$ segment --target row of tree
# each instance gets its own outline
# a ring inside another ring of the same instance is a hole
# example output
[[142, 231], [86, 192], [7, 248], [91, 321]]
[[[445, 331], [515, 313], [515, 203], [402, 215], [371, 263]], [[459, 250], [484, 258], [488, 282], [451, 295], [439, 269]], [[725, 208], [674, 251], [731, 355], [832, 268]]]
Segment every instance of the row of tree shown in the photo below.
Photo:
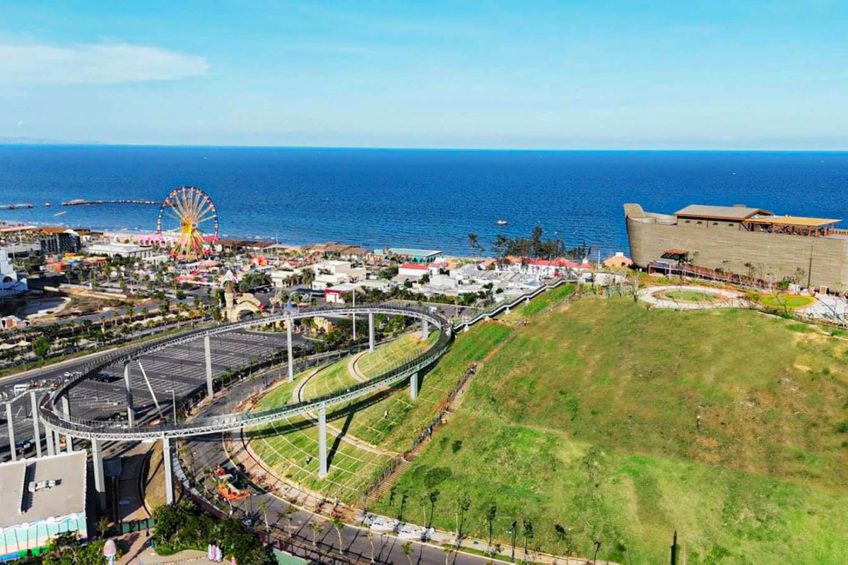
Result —
[[[553, 238], [547, 239], [543, 238], [544, 230], [539, 226], [535, 226], [528, 237], [522, 237], [510, 238], [503, 234], [497, 234], [491, 250], [497, 257], [504, 258], [510, 256], [546, 259], [552, 259], [560, 257], [567, 257], [576, 260], [581, 260], [592, 252], [591, 247], [584, 242], [572, 248], [567, 248], [563, 240], [559, 238]], [[478, 235], [472, 232], [468, 234], [468, 244], [472, 251], [483, 255], [486, 251], [485, 247], [480, 243]]]

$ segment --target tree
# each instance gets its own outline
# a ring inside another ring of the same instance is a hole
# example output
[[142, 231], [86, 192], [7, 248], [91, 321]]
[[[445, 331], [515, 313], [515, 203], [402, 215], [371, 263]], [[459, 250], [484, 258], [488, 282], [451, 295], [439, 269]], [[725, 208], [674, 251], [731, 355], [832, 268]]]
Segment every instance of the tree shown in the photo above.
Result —
[[528, 561], [528, 541], [534, 537], [534, 531], [532, 521], [524, 517], [522, 521], [523, 522], [524, 548], [524, 561]]
[[458, 506], [460, 511], [460, 517], [458, 521], [458, 526], [457, 537], [461, 539], [464, 525], [465, 514], [469, 510], [471, 505], [471, 501], [467, 494], [463, 493], [457, 501]]
[[495, 519], [497, 515], [497, 505], [491, 505], [487, 512], [488, 534], [488, 545], [491, 551], [493, 533], [493, 524]]
[[289, 532], [291, 535], [292, 527], [293, 515], [297, 510], [290, 504], [288, 504], [283, 512], [283, 517], [287, 519]]
[[262, 512], [266, 528], [266, 533], [270, 534], [270, 526], [268, 520], [267, 512], [269, 505], [267, 499], [263, 499], [259, 502], [258, 507], [259, 511]]
[[370, 563], [376, 563], [375, 556], [375, 549], [373, 537], [373, 532], [370, 527], [366, 531], [367, 538], [369, 542], [370, 548]]
[[427, 523], [428, 530], [432, 525], [435, 505], [441, 492], [437, 488], [429, 492], [428, 497], [430, 504], [430, 512], [429, 519]]
[[43, 359], [47, 356], [49, 352], [51, 347], [51, 343], [43, 336], [39, 336], [33, 343], [33, 351], [39, 358]]
[[314, 282], [315, 278], [315, 271], [310, 268], [304, 268], [301, 273], [301, 279], [303, 284], [309, 286]]
[[402, 553], [406, 556], [408, 560], [410, 565], [412, 565], [412, 557], [413, 549], [412, 544], [409, 540], [401, 546]]
[[470, 248], [472, 252], [476, 251], [482, 254], [484, 250], [483, 246], [479, 242], [477, 234], [472, 232], [468, 234], [468, 243]]
[[563, 555], [571, 555], [572, 552], [570, 536], [567, 528], [559, 524], [555, 524], [554, 528], [556, 536], [559, 541], [564, 544], [563, 551]]
[[110, 520], [105, 516], [101, 516], [96, 523], [96, 527], [98, 534], [101, 538], [105, 538], [110, 526]]
[[315, 521], [311, 521], [308, 523], [308, 527], [312, 533], [312, 545], [317, 546], [317, 534], [323, 530], [323, 526]]
[[344, 554], [345, 552], [342, 534], [345, 524], [338, 515], [334, 515], [331, 522], [335, 530], [336, 530], [339, 542], [339, 549], [340, 553]]

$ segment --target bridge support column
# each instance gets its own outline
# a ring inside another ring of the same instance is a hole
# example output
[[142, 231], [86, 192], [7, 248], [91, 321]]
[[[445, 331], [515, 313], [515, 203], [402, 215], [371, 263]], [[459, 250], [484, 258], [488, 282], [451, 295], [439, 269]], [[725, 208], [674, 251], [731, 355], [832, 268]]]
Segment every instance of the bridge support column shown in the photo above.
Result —
[[9, 445], [10, 445], [11, 461], [17, 461], [17, 453], [16, 442], [14, 432], [13, 420], [12, 407], [11, 402], [6, 402], [6, 416], [8, 425]]
[[[70, 409], [69, 400], [67, 394], [61, 397], [61, 402], [62, 412], [63, 412], [65, 419], [70, 419]], [[73, 441], [71, 436], [67, 433], [65, 434], [66, 446], [66, 451], [69, 453], [73, 452]]]
[[92, 456], [92, 460], [94, 476], [95, 490], [97, 494], [99, 504], [101, 509], [105, 508], [105, 494], [106, 496], [103, 461], [101, 441], [97, 439], [92, 439], [91, 442]]
[[428, 338], [429, 334], [429, 325], [428, 321], [422, 319], [421, 338], [422, 340], [426, 340]]
[[214, 395], [212, 369], [210, 336], [206, 335], [204, 338], [204, 345], [205, 363], [207, 387], [207, 398], [211, 400]]
[[33, 436], [33, 440], [35, 444], [37, 458], [41, 458], [42, 454], [41, 437], [39, 426], [38, 411], [37, 398], [36, 400], [35, 390], [30, 392], [32, 414]]
[[61, 454], [61, 444], [60, 439], [61, 435], [58, 431], [54, 431], [53, 436], [53, 437], [55, 444], [55, 454], [57, 455]]
[[174, 503], [174, 491], [172, 473], [172, 458], [170, 446], [170, 440], [167, 436], [163, 436], [163, 443], [162, 447], [164, 468], [165, 472], [166, 503], [170, 505]]
[[368, 331], [369, 335], [369, 351], [373, 352], [375, 347], [375, 333], [374, 314], [369, 312], [368, 317], [369, 327]]
[[288, 379], [291, 383], [294, 379], [293, 345], [292, 344], [292, 331], [293, 321], [290, 317], [286, 322], [287, 340], [287, 363]]
[[410, 396], [411, 400], [416, 400], [418, 396], [419, 388], [419, 373], [417, 372], [410, 377]]
[[53, 431], [47, 428], [45, 430], [45, 440], [47, 447], [47, 452], [49, 456], [56, 455], [54, 439], [53, 438]]
[[321, 404], [319, 411], [319, 428], [318, 432], [319, 436], [319, 478], [323, 478], [327, 476], [328, 472], [327, 463], [326, 421], [326, 404]]
[[124, 366], [124, 376], [126, 392], [127, 416], [128, 424], [130, 427], [134, 426], [134, 413], [133, 398], [131, 386], [131, 381], [130, 364], [128, 361]]

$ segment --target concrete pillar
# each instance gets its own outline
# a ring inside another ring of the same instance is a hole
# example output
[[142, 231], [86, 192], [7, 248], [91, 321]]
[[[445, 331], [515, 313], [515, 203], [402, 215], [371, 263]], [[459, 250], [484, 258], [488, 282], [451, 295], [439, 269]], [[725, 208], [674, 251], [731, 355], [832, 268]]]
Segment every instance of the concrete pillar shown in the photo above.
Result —
[[352, 340], [354, 344], [356, 341], [356, 315], [354, 312], [352, 315]]
[[40, 435], [38, 413], [38, 408], [35, 390], [30, 392], [32, 414], [33, 436], [33, 440], [35, 444], [37, 458], [41, 458], [42, 454], [41, 439]]
[[214, 394], [212, 369], [210, 336], [206, 335], [204, 338], [204, 343], [205, 363], [207, 386], [207, 398], [212, 399]]
[[6, 414], [8, 426], [9, 444], [10, 445], [11, 461], [16, 461], [17, 459], [16, 439], [15, 439], [13, 422], [12, 413], [12, 409], [11, 402], [6, 402]]
[[427, 320], [422, 320], [421, 337], [422, 340], [426, 340], [428, 338], [429, 334], [429, 324]]
[[46, 442], [48, 455], [51, 456], [56, 455], [54, 439], [53, 438], [53, 433], [51, 429], [45, 428], [45, 440]]
[[61, 445], [60, 438], [61, 434], [57, 431], [53, 431], [53, 437], [55, 444], [55, 454], [57, 455], [61, 454]]
[[327, 465], [327, 453], [326, 430], [326, 405], [322, 403], [319, 409], [319, 478], [323, 478], [327, 476], [328, 472]]
[[416, 372], [411, 376], [410, 381], [410, 396], [411, 400], [416, 400], [418, 396], [419, 380], [419, 374]]
[[98, 496], [98, 501], [101, 508], [105, 508], [105, 498], [106, 492], [103, 463], [103, 459], [100, 440], [96, 439], [92, 439], [91, 442], [92, 456], [92, 460], [94, 476], [95, 490]]
[[369, 328], [368, 332], [369, 334], [369, 351], [374, 351], [375, 343], [375, 333], [374, 314], [369, 312], [368, 316]]
[[290, 383], [294, 380], [294, 365], [293, 356], [292, 333], [293, 319], [289, 318], [286, 323], [287, 333], [287, 363], [288, 379]]
[[[65, 419], [70, 420], [70, 409], [69, 400], [67, 394], [61, 397], [61, 401], [62, 411], [64, 415]], [[67, 433], [65, 434], [66, 446], [66, 451], [70, 454], [73, 450], [73, 444], [72, 437]]]
[[134, 426], [134, 409], [131, 382], [130, 363], [126, 363], [124, 366], [124, 376], [126, 392], [127, 416], [128, 424], [130, 427]]
[[174, 503], [174, 493], [172, 473], [172, 461], [170, 445], [170, 441], [167, 436], [163, 436], [163, 458], [165, 474], [166, 502], [169, 505]]

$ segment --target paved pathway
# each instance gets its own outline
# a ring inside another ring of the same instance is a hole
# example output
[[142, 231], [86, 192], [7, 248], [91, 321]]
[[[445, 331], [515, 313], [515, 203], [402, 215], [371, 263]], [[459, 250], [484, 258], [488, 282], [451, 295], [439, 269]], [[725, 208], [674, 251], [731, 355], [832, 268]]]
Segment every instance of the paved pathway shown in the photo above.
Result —
[[[639, 299], [656, 308], [683, 310], [699, 310], [720, 308], [747, 307], [748, 303], [743, 293], [733, 290], [718, 287], [687, 285], [665, 285], [648, 287], [638, 292]], [[680, 301], [661, 296], [662, 294], [675, 291], [682, 291], [697, 292], [715, 296], [717, 300], [708, 302], [694, 302]]]

